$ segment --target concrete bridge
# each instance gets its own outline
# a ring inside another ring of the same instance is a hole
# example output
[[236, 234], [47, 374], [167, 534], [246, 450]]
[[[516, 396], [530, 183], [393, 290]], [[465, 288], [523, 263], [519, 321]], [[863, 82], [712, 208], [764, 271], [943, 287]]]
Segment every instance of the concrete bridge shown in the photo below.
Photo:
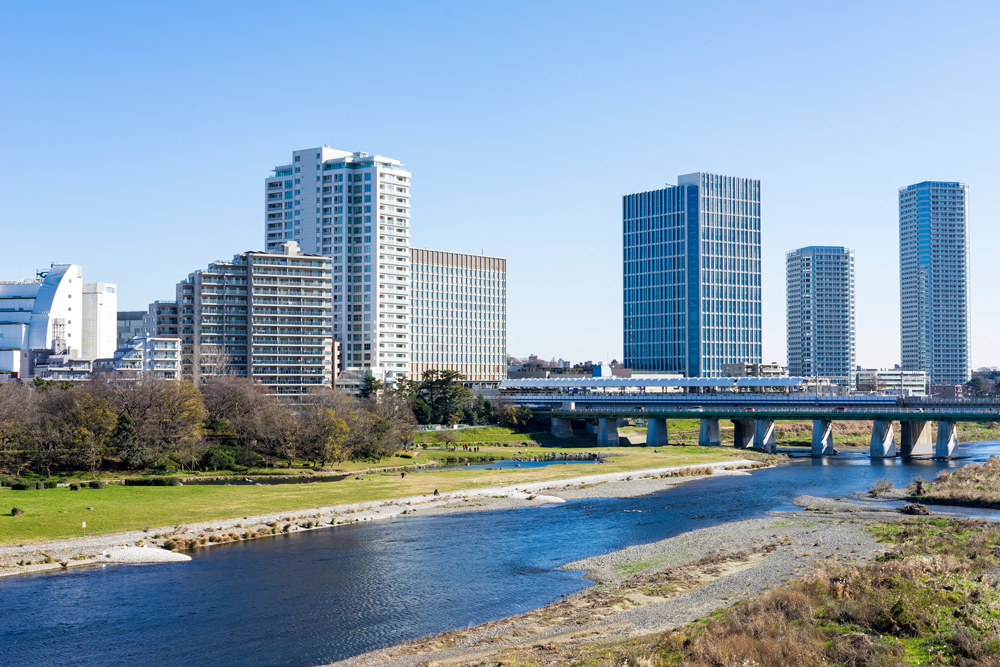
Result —
[[[692, 393], [594, 390], [595, 377], [585, 390], [555, 390], [551, 387], [506, 387], [505, 400], [530, 406], [537, 417], [551, 417], [553, 436], [572, 437], [571, 420], [596, 420], [598, 443], [607, 446], [618, 444], [618, 428], [624, 419], [647, 419], [647, 445], [668, 446], [667, 419], [700, 419], [699, 444], [706, 446], [721, 446], [720, 422], [730, 421], [733, 426], [735, 447], [771, 452], [776, 451], [775, 420], [812, 421], [812, 455], [819, 456], [835, 455], [832, 433], [833, 421], [871, 421], [873, 426], [870, 447], [871, 458], [891, 458], [898, 455], [949, 458], [955, 455], [957, 448], [957, 423], [1000, 421], [1000, 403], [994, 400], [967, 400], [899, 399], [889, 396], [856, 396], [838, 397], [796, 393], [757, 393], [743, 392]], [[897, 449], [894, 437], [894, 422], [900, 423], [900, 443]]]

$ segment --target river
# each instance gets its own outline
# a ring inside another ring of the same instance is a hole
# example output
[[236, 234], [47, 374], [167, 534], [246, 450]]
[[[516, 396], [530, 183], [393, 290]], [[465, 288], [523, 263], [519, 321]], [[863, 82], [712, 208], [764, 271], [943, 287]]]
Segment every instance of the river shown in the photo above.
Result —
[[190, 563], [117, 566], [0, 579], [0, 664], [157, 665], [311, 666], [447, 629], [472, 625], [534, 609], [588, 585], [579, 573], [557, 569], [560, 564], [718, 523], [755, 517], [769, 510], [794, 509], [790, 501], [797, 495], [835, 496], [865, 489], [868, 482], [884, 476], [903, 486], [919, 475], [931, 480], [940, 468], [953, 468], [1000, 453], [1000, 442], [961, 444], [962, 459], [950, 461], [875, 461], [856, 453], [821, 459], [806, 458], [744, 476], [716, 476], [638, 498], [583, 499], [535, 508], [403, 518], [212, 547], [194, 552]]

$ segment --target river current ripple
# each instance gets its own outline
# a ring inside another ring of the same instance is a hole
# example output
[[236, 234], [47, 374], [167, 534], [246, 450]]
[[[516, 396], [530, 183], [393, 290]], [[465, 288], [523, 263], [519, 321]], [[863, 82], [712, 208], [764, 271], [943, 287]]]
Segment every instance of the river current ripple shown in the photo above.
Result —
[[790, 501], [797, 495], [837, 496], [865, 489], [868, 482], [884, 476], [903, 486], [919, 475], [929, 480], [942, 468], [953, 468], [1000, 453], [1000, 442], [962, 444], [958, 461], [874, 461], [856, 453], [815, 460], [808, 458], [743, 476], [708, 478], [648, 496], [620, 499], [586, 499], [535, 508], [396, 519], [213, 547], [196, 552], [188, 563], [87, 568], [59, 574], [0, 578], [0, 664], [159, 665], [309, 666], [325, 663], [412, 638], [526, 612], [587, 586], [580, 573], [557, 569], [560, 564], [724, 522], [760, 516], [768, 510], [794, 509]]

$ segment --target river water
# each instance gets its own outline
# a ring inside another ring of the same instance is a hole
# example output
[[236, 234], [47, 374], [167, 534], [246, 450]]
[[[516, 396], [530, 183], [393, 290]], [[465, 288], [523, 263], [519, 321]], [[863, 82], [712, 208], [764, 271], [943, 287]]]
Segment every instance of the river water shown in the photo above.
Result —
[[663, 492], [635, 498], [575, 500], [536, 508], [395, 519], [212, 547], [193, 553], [189, 563], [105, 567], [0, 579], [0, 664], [157, 665], [311, 666], [447, 629], [468, 626], [534, 609], [588, 585], [581, 573], [556, 569], [560, 564], [724, 522], [760, 516], [767, 510], [794, 509], [790, 500], [797, 495], [837, 496], [866, 489], [868, 482], [884, 476], [903, 486], [919, 475], [931, 480], [940, 468], [953, 468], [1000, 453], [1000, 442], [961, 445], [962, 459], [950, 461], [874, 461], [855, 453], [817, 460], [806, 458], [749, 475], [705, 478]]

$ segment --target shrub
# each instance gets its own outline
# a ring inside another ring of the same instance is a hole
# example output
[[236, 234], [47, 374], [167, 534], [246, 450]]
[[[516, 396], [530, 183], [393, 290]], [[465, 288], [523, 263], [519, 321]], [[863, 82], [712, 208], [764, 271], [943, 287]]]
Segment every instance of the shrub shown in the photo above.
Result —
[[79, 483], [70, 483], [69, 487], [71, 491], [76, 491], [80, 490], [81, 486]]
[[24, 514], [24, 510], [20, 509], [21, 508], [14, 507], [11, 511], [11, 516], [20, 516]]
[[127, 486], [180, 486], [181, 484], [180, 479], [173, 477], [150, 477], [148, 478], [140, 478], [126, 479], [123, 483]]
[[34, 490], [36, 487], [34, 482], [15, 482], [11, 484], [11, 490]]
[[94, 480], [89, 482], [89, 488], [94, 489], [102, 489], [106, 487], [106, 482], [98, 480]]
[[883, 477], [875, 480], [869, 483], [869, 494], [873, 497], [878, 497], [894, 488], [894, 483], [887, 478]]
[[46, 489], [50, 489], [57, 488], [58, 484], [56, 481], [48, 481], [44, 482], [44, 488]]
[[38, 481], [34, 483], [37, 490], [41, 490], [45, 489], [45, 482], [42, 481]]
[[202, 463], [205, 469], [214, 470], [231, 470], [236, 463], [236, 450], [232, 447], [221, 445], [217, 445], [208, 449], [202, 457]]

